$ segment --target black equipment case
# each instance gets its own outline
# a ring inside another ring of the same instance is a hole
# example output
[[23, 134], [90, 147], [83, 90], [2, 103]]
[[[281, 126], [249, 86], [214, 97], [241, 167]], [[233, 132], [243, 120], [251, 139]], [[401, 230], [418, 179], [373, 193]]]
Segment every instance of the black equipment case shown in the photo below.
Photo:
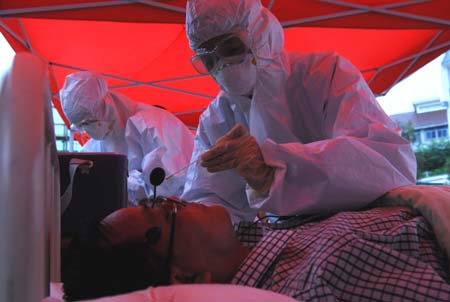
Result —
[[72, 197], [68, 206], [61, 216], [61, 232], [62, 238], [69, 238], [75, 235], [82, 235], [91, 224], [100, 220], [112, 212], [116, 210], [127, 206], [127, 156], [114, 153], [93, 153], [71, 152], [69, 153], [58, 153], [60, 169], [60, 183], [61, 195], [65, 192], [71, 182], [69, 165], [70, 160], [74, 158], [84, 160], [88, 160], [92, 162], [92, 166], [87, 173], [83, 173], [82, 169], [77, 169], [73, 177], [72, 184]]

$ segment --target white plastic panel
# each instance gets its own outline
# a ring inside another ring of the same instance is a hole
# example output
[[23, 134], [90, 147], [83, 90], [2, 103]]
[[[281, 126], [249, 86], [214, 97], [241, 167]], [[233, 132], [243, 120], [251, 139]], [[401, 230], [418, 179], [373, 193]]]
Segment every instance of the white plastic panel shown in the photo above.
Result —
[[37, 57], [27, 53], [16, 54], [10, 69], [0, 77], [0, 220], [0, 301], [21, 302], [39, 302], [48, 292], [50, 278], [58, 281], [59, 263], [59, 182], [57, 161], [50, 106], [50, 97], [46, 64]]

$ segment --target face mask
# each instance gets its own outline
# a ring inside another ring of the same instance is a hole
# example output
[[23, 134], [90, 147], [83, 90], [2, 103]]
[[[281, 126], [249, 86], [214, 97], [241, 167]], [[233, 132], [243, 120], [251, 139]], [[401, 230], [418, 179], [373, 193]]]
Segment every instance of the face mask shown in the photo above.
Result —
[[242, 63], [229, 65], [218, 71], [214, 73], [214, 77], [221, 89], [232, 95], [241, 95], [243, 96], [251, 94], [254, 88], [256, 81], [256, 65], [252, 62], [254, 62], [252, 54], [248, 54]]
[[98, 140], [102, 140], [106, 138], [106, 137], [111, 131], [110, 123], [109, 123], [102, 121], [97, 121], [83, 126], [83, 130], [88, 133], [91, 138]]

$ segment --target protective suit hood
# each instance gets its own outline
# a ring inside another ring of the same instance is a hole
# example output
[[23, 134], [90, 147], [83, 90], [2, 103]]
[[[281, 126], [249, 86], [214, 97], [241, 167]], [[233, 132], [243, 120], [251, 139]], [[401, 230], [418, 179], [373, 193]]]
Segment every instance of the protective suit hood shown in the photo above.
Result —
[[[151, 195], [151, 187], [148, 181], [152, 168], [161, 167], [166, 170], [166, 174], [170, 175], [188, 165], [193, 146], [193, 134], [180, 120], [168, 111], [146, 104], [134, 101], [122, 94], [109, 90], [106, 79], [97, 73], [85, 71], [72, 74], [67, 77], [63, 88], [60, 92], [62, 107], [70, 122], [76, 124], [88, 119], [97, 120], [102, 123], [94, 123], [91, 127], [99, 127], [98, 124], [105, 124], [112, 125], [112, 131], [103, 139], [91, 139], [83, 146], [82, 151], [87, 152], [114, 152], [127, 156], [129, 173], [128, 182], [128, 189], [129, 199], [134, 203], [140, 199]], [[161, 185], [158, 190], [159, 194], [168, 196], [181, 194], [184, 184], [185, 174], [179, 173]], [[99, 134], [107, 131], [98, 131]]]
[[[109, 91], [106, 79], [100, 74], [88, 71], [82, 71], [67, 76], [64, 86], [60, 91], [60, 97], [63, 110], [70, 122], [76, 124], [81, 122], [87, 117], [103, 121], [117, 121], [119, 127], [124, 128], [127, 120], [131, 116], [135, 113], [138, 107], [137, 103], [129, 99], [125, 96], [116, 92]], [[120, 103], [116, 100], [120, 98]]]
[[127, 120], [137, 112], [139, 108], [138, 104], [122, 94], [108, 90], [107, 80], [100, 74], [88, 71], [82, 71], [67, 76], [64, 86], [60, 91], [60, 95], [63, 111], [71, 123], [77, 124], [87, 119], [98, 120], [110, 124], [112, 128], [111, 134], [106, 137], [101, 145], [104, 145], [100, 151], [106, 151], [126, 154], [126, 146], [123, 138]]
[[71, 123], [78, 124], [87, 118], [102, 120], [105, 113], [105, 108], [103, 100], [108, 90], [106, 81], [100, 74], [87, 71], [83, 71], [67, 75], [64, 86], [60, 91], [60, 98], [63, 111]]
[[277, 56], [284, 51], [284, 35], [281, 25], [275, 17], [270, 11], [263, 7], [259, 0], [242, 1], [238, 0], [223, 1], [219, 0], [202, 1], [192, 0], [187, 1], [186, 20], [186, 30], [191, 49], [195, 51], [200, 45], [208, 40], [217, 36], [229, 33], [233, 33], [240, 37], [243, 42], [251, 49], [256, 58], [259, 65], [264, 65], [277, 60]]
[[[256, 60], [257, 68], [257, 77], [249, 113], [249, 122], [250, 132], [261, 145], [268, 137], [279, 143], [295, 141], [295, 135], [290, 132], [292, 121], [288, 118], [290, 114], [286, 111], [289, 106], [284, 87], [290, 74], [290, 65], [284, 49], [284, 34], [280, 23], [271, 12], [261, 5], [260, 0], [250, 0], [246, 1], [234, 0], [227, 1], [215, 0], [189, 0], [187, 4], [186, 21], [186, 31], [190, 42], [190, 46], [194, 51], [204, 42], [217, 36], [229, 33], [235, 33], [250, 48]], [[284, 117], [285, 123], [280, 123], [280, 116]]]
[[238, 123], [244, 125], [259, 143], [266, 163], [276, 169], [274, 181], [267, 196], [259, 194], [250, 188], [234, 169], [211, 174], [198, 163], [189, 168], [183, 198], [209, 204], [220, 204], [227, 208], [233, 221], [253, 220], [257, 210], [262, 210], [279, 215], [310, 214], [364, 206], [394, 187], [415, 183], [416, 162], [410, 143], [398, 134], [399, 127], [383, 112], [358, 69], [345, 59], [334, 53], [286, 53], [283, 49], [283, 33], [279, 21], [257, 0], [187, 0], [186, 29], [191, 48], [195, 51], [201, 44], [212, 38], [230, 33], [236, 34], [251, 50], [256, 59], [257, 75], [251, 99], [243, 96], [233, 96], [222, 90], [203, 113], [200, 120], [192, 160], [197, 159]]

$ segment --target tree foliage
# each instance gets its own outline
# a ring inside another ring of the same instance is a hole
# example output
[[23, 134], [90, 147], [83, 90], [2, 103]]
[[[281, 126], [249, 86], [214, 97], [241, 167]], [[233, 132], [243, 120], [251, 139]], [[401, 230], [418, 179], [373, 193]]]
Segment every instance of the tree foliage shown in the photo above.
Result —
[[398, 121], [395, 122], [400, 126], [402, 130], [401, 132], [401, 136], [407, 139], [412, 143], [415, 143], [416, 141], [415, 131], [413, 125], [411, 121], [409, 121], [405, 124]]
[[[450, 172], [450, 140], [446, 139], [440, 139], [438, 140], [434, 140], [430, 143], [425, 144], [421, 144], [417, 147], [415, 152], [417, 161], [418, 169], [418, 178], [435, 175], [444, 174]], [[428, 175], [425, 175], [427, 171]]]
[[411, 121], [404, 123], [397, 121], [396, 122], [402, 129], [401, 136], [409, 140], [414, 146], [417, 163], [417, 178], [421, 178], [429, 176], [445, 174], [450, 174], [450, 140], [442, 138], [433, 140], [429, 142], [416, 144], [416, 137], [413, 125]]

